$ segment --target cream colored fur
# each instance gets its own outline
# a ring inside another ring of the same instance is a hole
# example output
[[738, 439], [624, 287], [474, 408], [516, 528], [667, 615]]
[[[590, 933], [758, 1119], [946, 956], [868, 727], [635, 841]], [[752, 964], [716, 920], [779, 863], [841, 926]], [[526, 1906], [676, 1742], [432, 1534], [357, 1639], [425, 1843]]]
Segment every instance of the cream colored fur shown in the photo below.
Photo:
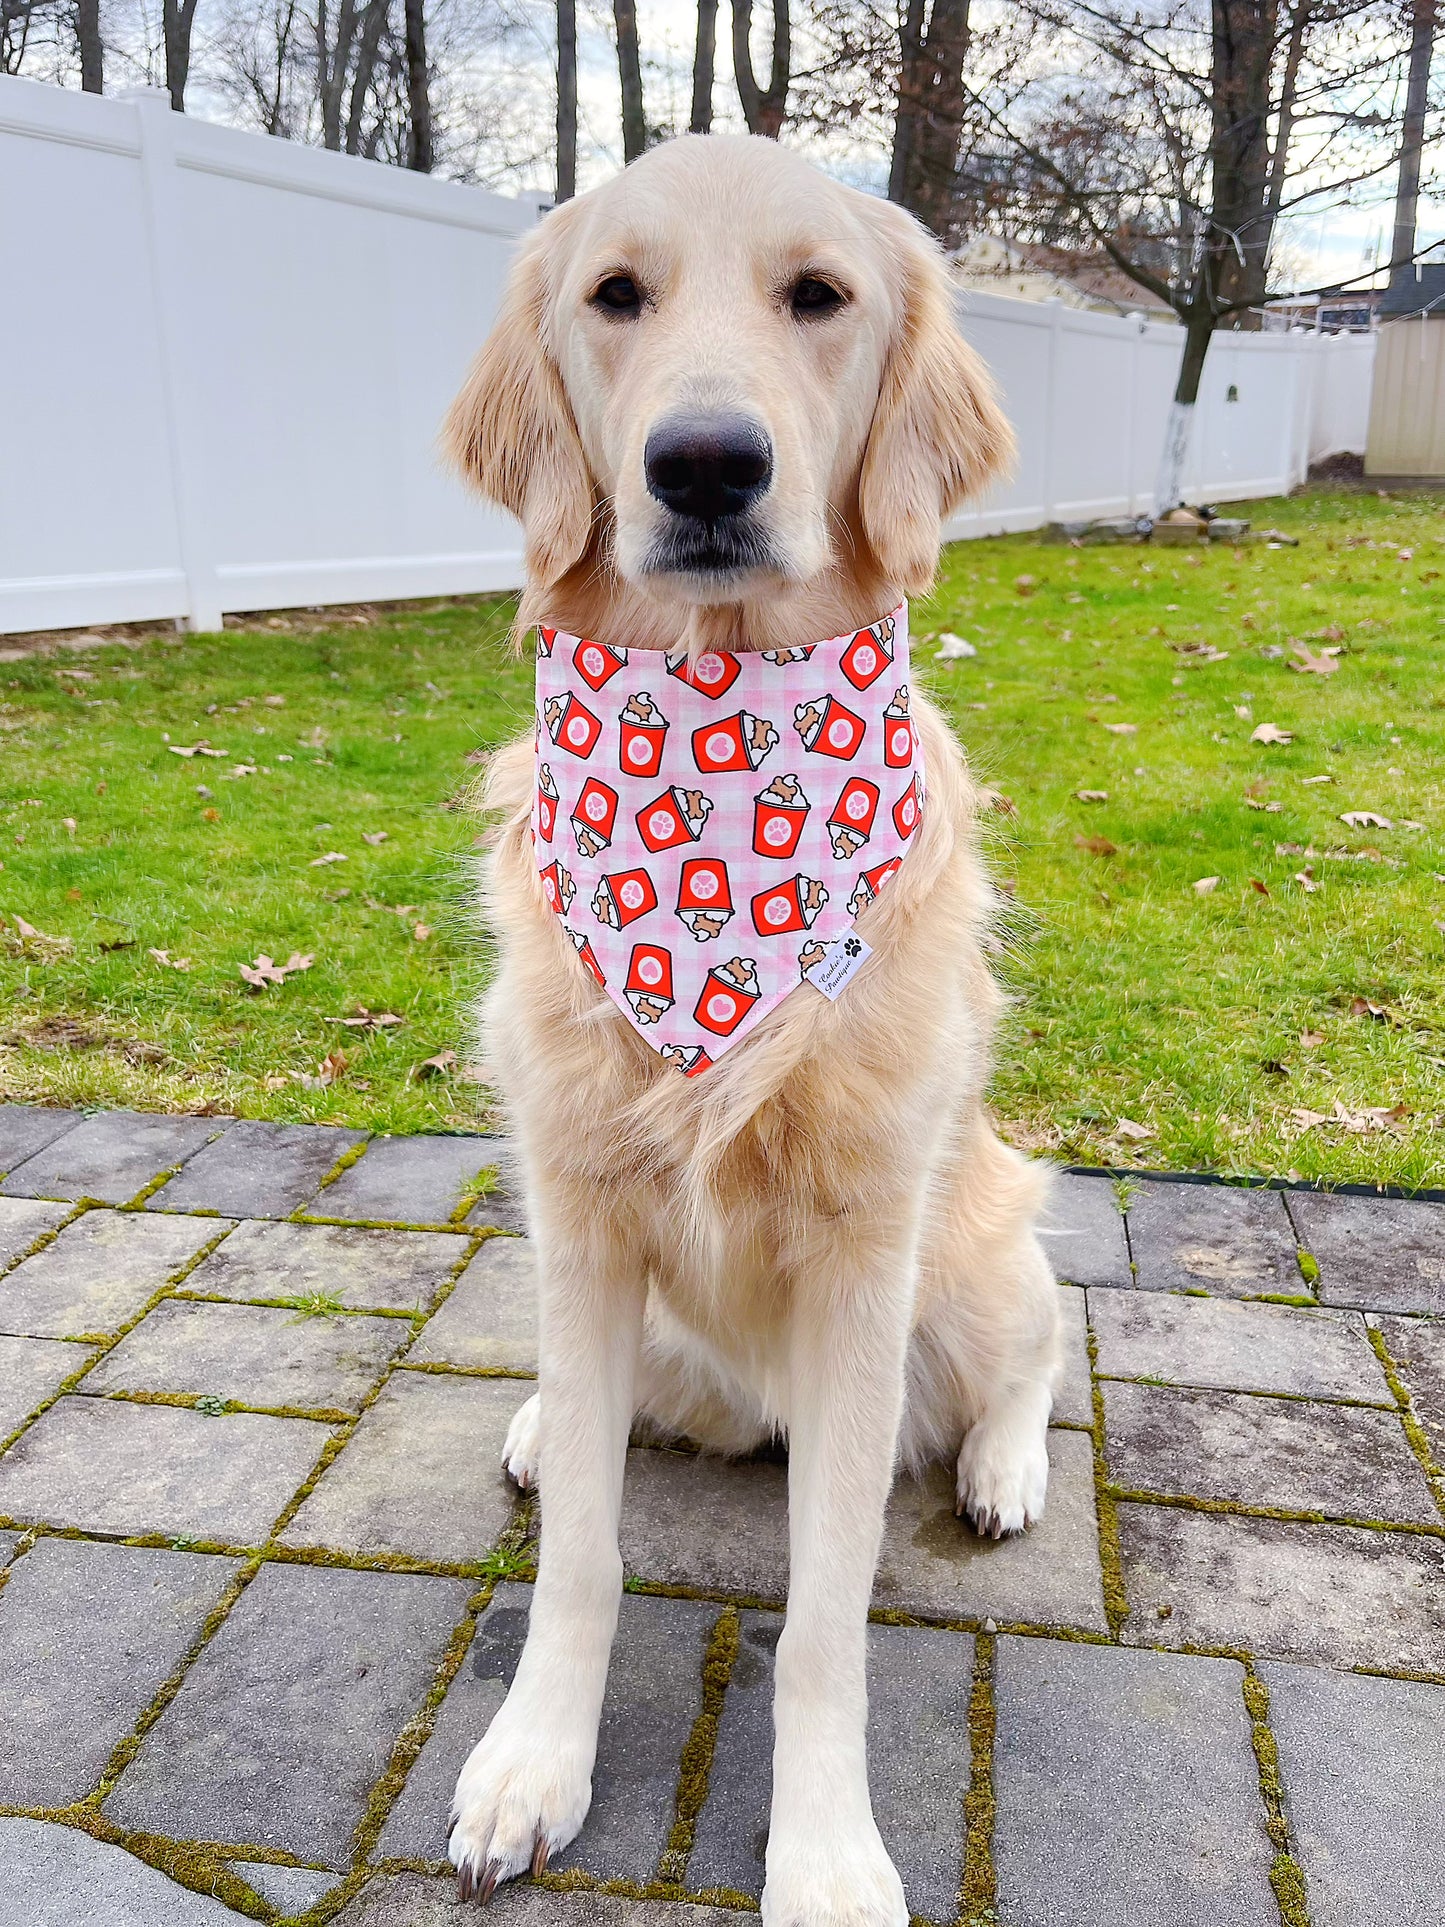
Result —
[[[529, 835], [531, 737], [493, 758], [484, 800], [499, 816], [485, 884], [499, 967], [484, 1009], [485, 1053], [521, 1149], [540, 1275], [540, 1389], [514, 1422], [506, 1460], [523, 1484], [541, 1478], [542, 1535], [529, 1638], [508, 1699], [466, 1764], [456, 1791], [451, 1849], [466, 1894], [541, 1863], [583, 1825], [620, 1584], [618, 1525], [625, 1447], [635, 1420], [724, 1452], [748, 1451], [775, 1433], [789, 1440], [791, 1579], [787, 1624], [778, 1648], [773, 1802], [763, 1912], [768, 1927], [905, 1927], [908, 1906], [871, 1818], [864, 1756], [866, 1615], [893, 1470], [956, 1456], [959, 1508], [993, 1533], [1021, 1531], [1044, 1507], [1047, 1417], [1058, 1364], [1056, 1289], [1032, 1227], [1042, 1202], [1042, 1176], [993, 1135], [982, 1104], [999, 996], [984, 957], [994, 897], [979, 856], [974, 789], [956, 741], [934, 708], [915, 697], [929, 790], [922, 826], [898, 875], [858, 924], [875, 954], [835, 1005], [803, 987], [701, 1078], [685, 1079], [659, 1060], [587, 976], [542, 897]], [[1011, 442], [984, 371], [954, 331], [946, 278], [934, 248], [899, 210], [828, 182], [774, 143], [703, 137], [659, 148], [607, 187], [551, 214], [522, 253], [500, 319], [448, 423], [451, 449], [480, 487], [524, 519], [531, 575], [523, 614], [630, 647], [773, 647], [817, 640], [871, 620], [932, 578], [941, 518], [1007, 460]], [[682, 405], [742, 408], [766, 427], [776, 453], [774, 483], [759, 507], [777, 565], [726, 590], [649, 575], [644, 560], [662, 510], [642, 484], [642, 442], [662, 411]], [[848, 294], [838, 316], [800, 322], [786, 300], [801, 273], [824, 274]], [[599, 317], [587, 301], [601, 277], [623, 271], [647, 290], [638, 318]]]

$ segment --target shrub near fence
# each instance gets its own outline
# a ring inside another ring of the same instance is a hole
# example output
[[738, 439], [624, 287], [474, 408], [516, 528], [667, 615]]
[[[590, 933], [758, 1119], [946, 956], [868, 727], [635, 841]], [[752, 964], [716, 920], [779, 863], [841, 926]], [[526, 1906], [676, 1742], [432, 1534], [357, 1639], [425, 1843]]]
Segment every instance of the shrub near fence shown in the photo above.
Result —
[[[162, 92], [111, 100], [0, 76], [0, 257], [6, 264], [7, 399], [0, 427], [0, 632], [174, 617], [214, 629], [225, 611], [507, 589], [519, 584], [522, 548], [515, 523], [468, 498], [436, 460], [435, 429], [493, 315], [515, 241], [536, 220], [538, 205], [173, 114]], [[1033, 527], [1055, 517], [1146, 511], [1179, 345], [1174, 327], [972, 294], [960, 297], [960, 323], [998, 375], [1021, 442], [1017, 478], [951, 527], [954, 536]], [[1278, 493], [1302, 479], [1309, 458], [1364, 446], [1371, 341], [1234, 335], [1216, 338], [1206, 373], [1189, 487], [1195, 500]]]

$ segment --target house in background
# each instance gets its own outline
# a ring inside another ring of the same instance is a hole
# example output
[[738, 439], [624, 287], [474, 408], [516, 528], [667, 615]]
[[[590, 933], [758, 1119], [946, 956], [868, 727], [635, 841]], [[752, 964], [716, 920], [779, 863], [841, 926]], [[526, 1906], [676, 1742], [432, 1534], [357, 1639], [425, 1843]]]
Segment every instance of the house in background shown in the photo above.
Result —
[[1380, 307], [1380, 323], [1374, 367], [1365, 466], [1367, 476], [1422, 477], [1445, 480], [1445, 264], [1415, 263], [1395, 270]]
[[980, 292], [1040, 302], [1055, 299], [1072, 308], [1122, 315], [1136, 313], [1160, 320], [1176, 321], [1172, 308], [1127, 276], [1103, 250], [1089, 250], [1011, 240], [990, 233], [975, 233], [953, 254], [952, 273], [959, 286]]

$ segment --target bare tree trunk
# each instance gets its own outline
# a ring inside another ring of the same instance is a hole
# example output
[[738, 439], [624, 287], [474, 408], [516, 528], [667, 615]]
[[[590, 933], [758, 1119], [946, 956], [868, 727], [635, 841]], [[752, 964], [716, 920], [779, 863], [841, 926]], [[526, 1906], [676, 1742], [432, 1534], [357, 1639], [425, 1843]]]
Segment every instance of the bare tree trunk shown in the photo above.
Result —
[[81, 83], [83, 90], [99, 94], [103, 92], [103, 54], [99, 16], [99, 0], [76, 0], [76, 28], [81, 68]]
[[969, 40], [969, 0], [935, 0], [925, 29], [923, 0], [910, 0], [900, 34], [900, 68], [889, 198], [904, 206], [942, 239], [949, 231], [965, 107], [963, 68]]
[[405, 45], [409, 118], [407, 165], [411, 170], [430, 174], [434, 163], [433, 132], [425, 32], [425, 0], [404, 0]]
[[773, 0], [773, 39], [768, 88], [761, 90], [753, 70], [750, 41], [752, 0], [732, 0], [732, 38], [733, 60], [739, 96], [748, 130], [753, 134], [778, 139], [786, 114], [786, 102], [791, 73], [791, 30], [789, 0]]
[[575, 0], [557, 0], [557, 109], [556, 132], [556, 201], [560, 203], [573, 198], [576, 192], [577, 116], [577, 33]]
[[356, 154], [363, 152], [363, 128], [366, 109], [370, 95], [383, 33], [387, 23], [389, 0], [365, 0], [365, 8], [361, 18], [361, 30], [349, 99], [346, 134], [346, 152]]
[[635, 0], [614, 0], [614, 17], [617, 39], [620, 85], [624, 164], [630, 163], [644, 152], [647, 144], [645, 114]]
[[190, 64], [192, 32], [197, 0], [163, 0], [162, 15], [166, 84], [174, 111], [184, 112], [184, 98]]
[[1392, 269], [1409, 261], [1415, 251], [1421, 159], [1436, 22], [1436, 0], [1412, 0], [1412, 31], [1390, 265]]
[[717, 0], [698, 0], [697, 28], [693, 72], [692, 97], [689, 132], [703, 134], [710, 132], [712, 120], [715, 62]]
[[1170, 412], [1155, 490], [1155, 519], [1181, 504], [1184, 474], [1200, 380], [1217, 319], [1209, 302], [1198, 304], [1183, 316], [1185, 341], [1175, 393]]
[[[1268, 140], [1278, 0], [1212, 0], [1211, 99], [1212, 103], [1211, 176], [1211, 229], [1205, 252], [1215, 260], [1219, 301], [1261, 305], [1267, 289], [1266, 259], [1269, 237], [1266, 210], [1271, 157]], [[1260, 324], [1246, 312], [1240, 316], [1240, 325]]]

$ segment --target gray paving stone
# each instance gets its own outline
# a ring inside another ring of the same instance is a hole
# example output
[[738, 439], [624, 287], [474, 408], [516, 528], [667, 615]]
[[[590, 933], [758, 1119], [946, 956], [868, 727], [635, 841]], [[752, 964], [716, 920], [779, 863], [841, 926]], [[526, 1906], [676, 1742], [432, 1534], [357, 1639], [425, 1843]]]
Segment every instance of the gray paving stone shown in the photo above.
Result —
[[955, 1513], [952, 1468], [935, 1467], [920, 1481], [900, 1479], [890, 1500], [874, 1594], [875, 1603], [925, 1616], [951, 1619], [975, 1617], [1102, 1630], [1106, 1629], [1095, 1517], [1091, 1440], [1081, 1433], [1054, 1430], [1049, 1433], [1050, 1479], [1045, 1517], [1019, 1538], [997, 1542], [979, 1537]]
[[1361, 1927], [1362, 1922], [1389, 1921], [1392, 1927], [1440, 1927], [1445, 1876], [1445, 1841], [1436, 1822], [1445, 1805], [1445, 1688], [1269, 1662], [1260, 1669], [1271, 1696], [1271, 1725], [1277, 1741], [1292, 1833], [1306, 1873], [1312, 1927]]
[[30, 1807], [62, 1807], [93, 1791], [114, 1747], [128, 1734], [161, 1685], [175, 1671], [238, 1566], [236, 1561], [190, 1553], [41, 1538], [15, 1567], [0, 1595], [0, 1803]]
[[20, 1258], [39, 1237], [59, 1225], [69, 1213], [68, 1205], [37, 1200], [0, 1198], [0, 1269]]
[[[235, 1927], [237, 1915], [213, 1898], [182, 1887], [120, 1847], [98, 1841], [75, 1828], [53, 1822], [0, 1818], [0, 1927], [76, 1927], [77, 1922], [93, 1922], [95, 1927]], [[23, 1896], [23, 1912], [10, 1911], [6, 1901]]]
[[1088, 1347], [1088, 1322], [1086, 1308], [1086, 1292], [1070, 1287], [1060, 1290], [1064, 1370], [1055, 1394], [1051, 1415], [1051, 1421], [1091, 1426], [1093, 1421], [1092, 1385]]
[[322, 1294], [351, 1309], [413, 1310], [430, 1308], [439, 1289], [465, 1255], [469, 1242], [461, 1234], [404, 1232], [282, 1222], [250, 1221], [240, 1224], [185, 1282], [188, 1292], [232, 1299], [284, 1299]]
[[5, 1174], [50, 1144], [81, 1121], [79, 1112], [11, 1104], [0, 1104], [0, 1174]]
[[1411, 1407], [1431, 1441], [1437, 1463], [1445, 1464], [1445, 1320], [1371, 1315], [1370, 1322], [1379, 1328], [1400, 1378], [1410, 1395]]
[[0, 1336], [0, 1440], [14, 1430], [43, 1400], [51, 1396], [65, 1379], [80, 1369], [94, 1354], [89, 1348], [64, 1341]]
[[504, 1582], [495, 1587], [492, 1599], [479, 1618], [472, 1644], [436, 1715], [435, 1724], [389, 1814], [376, 1844], [376, 1858], [400, 1857], [444, 1861], [449, 1828], [449, 1806], [458, 1775], [473, 1746], [483, 1736], [503, 1702], [520, 1657], [526, 1634], [532, 1587]]
[[[593, 1802], [578, 1840], [553, 1859], [555, 1868], [582, 1868], [602, 1879], [652, 1880], [670, 1833], [681, 1754], [701, 1707], [703, 1659], [719, 1610], [711, 1604], [623, 1594], [612, 1653], [593, 1778]], [[475, 1641], [378, 1843], [378, 1854], [445, 1860], [449, 1805], [458, 1772], [502, 1702], [524, 1642], [531, 1588], [503, 1585], [478, 1625]]]
[[83, 1392], [135, 1391], [213, 1395], [255, 1406], [355, 1411], [383, 1374], [392, 1357], [411, 1336], [407, 1320], [362, 1315], [304, 1316], [287, 1310], [239, 1304], [173, 1299], [160, 1302], [105, 1358], [83, 1383]]
[[1445, 1625], [1438, 1608], [1445, 1577], [1445, 1550], [1435, 1538], [1329, 1525], [1307, 1525], [1124, 1503], [1118, 1508], [1124, 1578], [1131, 1611], [1123, 1637], [1131, 1643], [1240, 1648], [1268, 1655], [1387, 1670], [1445, 1671]]
[[1395, 1412], [1274, 1397], [1160, 1387], [1115, 1381], [1105, 1384], [1107, 1463], [1112, 1482], [1126, 1488], [1342, 1517], [1437, 1525], [1441, 1518]]
[[420, 1707], [468, 1598], [467, 1582], [427, 1576], [290, 1565], [264, 1564], [205, 1648], [103, 1806], [120, 1825], [186, 1838], [280, 1849], [340, 1870], [348, 1865], [353, 1830], [403, 1725]]
[[525, 1237], [531, 1229], [528, 1220], [521, 1164], [513, 1141], [507, 1138], [480, 1139], [486, 1146], [486, 1166], [495, 1170], [496, 1178], [485, 1195], [469, 1213], [466, 1222], [472, 1227], [496, 1227]]
[[490, 1140], [476, 1136], [446, 1137], [376, 1137], [363, 1154], [336, 1182], [311, 1198], [309, 1212], [320, 1217], [420, 1225], [449, 1223], [480, 1172], [496, 1165]]
[[409, 1358], [417, 1362], [440, 1362], [467, 1367], [537, 1369], [537, 1315], [535, 1249], [530, 1240], [498, 1236], [485, 1241], [443, 1304], [426, 1326]]
[[1302, 1191], [1290, 1193], [1290, 1207], [1304, 1247], [1312, 1253], [1320, 1267], [1319, 1295], [1324, 1302], [1385, 1310], [1445, 1314], [1445, 1203]]
[[993, 1846], [1000, 1917], [1019, 1927], [1277, 1927], [1279, 1915], [1268, 1878], [1272, 1861], [1242, 1690], [1242, 1667], [1232, 1661], [1005, 1637], [996, 1651], [994, 1781], [997, 1806]]
[[231, 1870], [282, 1914], [303, 1914], [337, 1885], [336, 1873], [261, 1862], [231, 1861]]
[[1298, 1266], [1294, 1236], [1279, 1192], [1267, 1189], [1181, 1183], [1141, 1183], [1130, 1204], [1129, 1233], [1139, 1289], [1176, 1291], [1203, 1290], [1213, 1295], [1301, 1294], [1306, 1289]]
[[767, 1461], [738, 1462], [666, 1449], [633, 1448], [628, 1455], [621, 1524], [621, 1549], [626, 1573], [659, 1584], [782, 1601], [786, 1593], [788, 1561], [786, 1467]]
[[1097, 1340], [1099, 1373], [1108, 1376], [1159, 1378], [1177, 1384], [1230, 1390], [1291, 1393], [1307, 1397], [1338, 1397], [1393, 1404], [1389, 1388], [1359, 1314], [1164, 1293], [1099, 1291], [1090, 1294], [1089, 1313]]
[[115, 1112], [87, 1117], [12, 1169], [0, 1189], [10, 1196], [74, 1199], [89, 1197], [113, 1204], [126, 1203], [167, 1168], [181, 1164], [224, 1130], [229, 1120]]
[[327, 1426], [307, 1420], [231, 1414], [213, 1418], [189, 1409], [69, 1395], [59, 1400], [0, 1457], [0, 1516], [115, 1534], [161, 1533], [247, 1544], [261, 1544], [289, 1497], [307, 1478], [331, 1431]]
[[7, 1531], [0, 1533], [0, 1566], [8, 1565], [14, 1554], [21, 1537], [20, 1533]]
[[217, 1219], [149, 1218], [140, 1213], [90, 1211], [65, 1228], [51, 1244], [24, 1261], [0, 1281], [0, 1330], [16, 1335], [61, 1337], [113, 1332], [137, 1315], [149, 1298], [227, 1226]]
[[[502, 1886], [489, 1904], [488, 1917], [498, 1927], [738, 1927], [739, 1915], [733, 1911], [679, 1902], [643, 1901], [585, 1890], [560, 1894], [554, 1888], [522, 1882]], [[335, 1917], [331, 1927], [476, 1927], [476, 1904], [459, 1902], [454, 1877], [405, 1872], [377, 1873]]]
[[[962, 1804], [971, 1769], [968, 1711], [972, 1683], [973, 1639], [967, 1634], [877, 1625], [868, 1628], [869, 1723], [868, 1734], [869, 1775], [875, 1819], [903, 1882], [912, 1916], [951, 1922], [957, 1911], [962, 1855]], [[693, 1892], [725, 1887], [757, 1897], [762, 1891], [771, 1788], [773, 1665], [781, 1615], [744, 1612], [740, 1641], [719, 1727], [705, 1808], [698, 1823], [686, 1884]]]
[[310, 1125], [289, 1125], [242, 1119], [232, 1124], [221, 1139], [199, 1150], [181, 1171], [148, 1199], [145, 1209], [156, 1211], [212, 1211], [232, 1218], [283, 1218], [315, 1194], [318, 1187], [341, 1156], [366, 1138], [365, 1132]]
[[1132, 1282], [1124, 1216], [1120, 1211], [1111, 1179], [1059, 1171], [1053, 1177], [1050, 1203], [1040, 1229], [1045, 1251], [1060, 1281], [1083, 1286], [1098, 1284], [1128, 1287]]
[[501, 1468], [501, 1450], [511, 1416], [533, 1389], [530, 1382], [401, 1372], [390, 1380], [281, 1537], [295, 1546], [326, 1546], [370, 1553], [395, 1552], [438, 1561], [465, 1562], [481, 1558], [512, 1518], [516, 1495]]

